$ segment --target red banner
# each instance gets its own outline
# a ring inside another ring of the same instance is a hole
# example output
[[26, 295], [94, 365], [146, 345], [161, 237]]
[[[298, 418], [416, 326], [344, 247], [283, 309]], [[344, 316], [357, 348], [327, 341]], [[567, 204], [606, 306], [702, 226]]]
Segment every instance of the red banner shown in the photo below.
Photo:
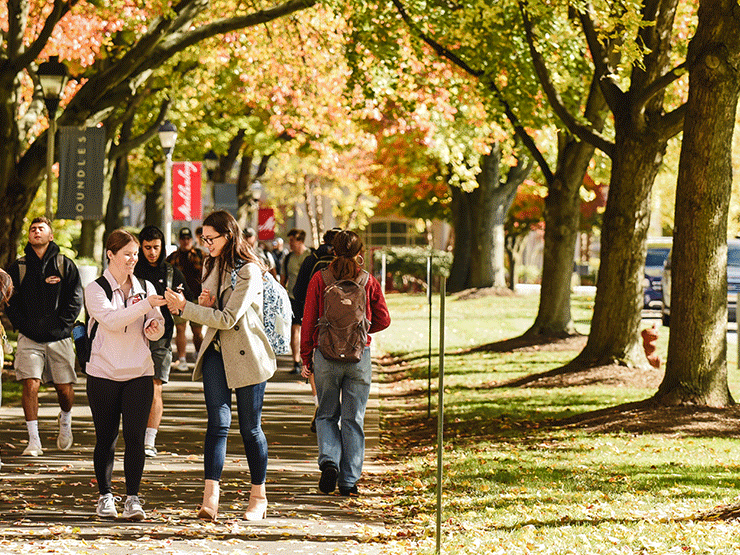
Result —
[[188, 221], [197, 220], [202, 218], [201, 186], [202, 181], [201, 174], [201, 162], [174, 162], [172, 176], [173, 220]]
[[258, 240], [270, 240], [275, 238], [275, 224], [274, 209], [270, 208], [260, 208], [258, 212]]

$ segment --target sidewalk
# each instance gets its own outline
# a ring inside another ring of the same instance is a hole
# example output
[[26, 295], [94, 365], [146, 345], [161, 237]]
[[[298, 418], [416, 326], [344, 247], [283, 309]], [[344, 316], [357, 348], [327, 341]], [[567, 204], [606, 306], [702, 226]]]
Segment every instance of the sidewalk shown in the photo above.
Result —
[[[160, 454], [146, 462], [141, 492], [148, 519], [139, 523], [99, 520], [93, 511], [98, 497], [92, 465], [94, 430], [86, 400], [84, 376], [77, 385], [73, 418], [74, 446], [64, 453], [56, 448], [58, 406], [53, 388], [40, 395], [39, 424], [45, 454], [36, 458], [20, 456], [27, 438], [21, 406], [0, 408], [0, 449], [2, 462], [0, 496], [0, 553], [37, 553], [41, 552], [105, 554], [160, 553], [276, 553], [304, 554], [379, 553], [380, 545], [364, 543], [386, 532], [382, 522], [370, 521], [358, 501], [336, 495], [330, 496], [319, 494], [316, 438], [308, 429], [314, 408], [307, 383], [288, 374], [289, 362], [281, 361], [276, 375], [268, 382], [262, 423], [270, 446], [267, 486], [269, 504], [267, 520], [251, 524], [243, 519], [250, 489], [248, 468], [234, 415], [222, 483], [219, 523], [206, 523], [195, 518], [195, 508], [202, 498], [202, 447], [206, 421], [201, 382], [190, 382], [190, 373], [171, 372], [171, 381], [164, 386], [164, 418], [156, 441]], [[376, 387], [370, 399], [366, 419], [367, 445], [365, 475], [381, 472], [381, 467], [372, 461], [377, 453], [378, 427], [378, 400]], [[123, 479], [123, 438], [119, 438], [114, 475], [114, 494], [126, 497]]]

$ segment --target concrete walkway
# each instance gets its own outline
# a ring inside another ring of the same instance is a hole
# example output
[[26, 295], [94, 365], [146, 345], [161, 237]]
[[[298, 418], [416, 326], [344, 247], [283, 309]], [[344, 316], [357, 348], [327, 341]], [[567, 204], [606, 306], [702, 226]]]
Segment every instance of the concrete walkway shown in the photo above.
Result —
[[[371, 488], [361, 500], [319, 494], [316, 438], [308, 429], [314, 408], [307, 383], [288, 374], [289, 362], [285, 360], [268, 384], [262, 421], [270, 449], [267, 484], [269, 503], [267, 520], [251, 524], [243, 519], [250, 486], [248, 468], [234, 415], [223, 478], [219, 523], [206, 523], [195, 518], [195, 508], [202, 498], [202, 449], [206, 420], [201, 383], [190, 381], [190, 373], [172, 372], [170, 383], [164, 386], [165, 413], [157, 440], [159, 456], [147, 460], [141, 492], [148, 518], [140, 523], [98, 520], [94, 512], [98, 495], [91, 461], [95, 436], [82, 378], [76, 388], [77, 396], [73, 416], [74, 446], [64, 453], [56, 448], [58, 406], [53, 389], [41, 393], [39, 422], [44, 454], [37, 458], [20, 456], [28, 439], [21, 406], [0, 408], [0, 449], [2, 461], [0, 496], [0, 553], [88, 553], [92, 554], [173, 553], [238, 553], [293, 554], [379, 553], [379, 545], [366, 542], [385, 534], [385, 527], [363, 508], [373, 494]], [[366, 420], [367, 444], [365, 477], [360, 484], [361, 493], [368, 476], [383, 470], [373, 459], [377, 451], [378, 427], [378, 400], [375, 392], [370, 400]], [[123, 479], [123, 438], [119, 438], [114, 476], [114, 494], [126, 497]]]

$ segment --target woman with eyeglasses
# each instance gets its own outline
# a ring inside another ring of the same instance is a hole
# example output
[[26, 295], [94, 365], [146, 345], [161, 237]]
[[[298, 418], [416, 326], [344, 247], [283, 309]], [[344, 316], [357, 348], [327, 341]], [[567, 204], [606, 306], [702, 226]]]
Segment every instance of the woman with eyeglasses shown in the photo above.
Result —
[[93, 460], [100, 495], [95, 513], [102, 518], [117, 518], [118, 514], [111, 484], [115, 452], [122, 417], [125, 444], [124, 469], [127, 496], [122, 517], [129, 520], [143, 520], [146, 516], [138, 495], [145, 462], [144, 445], [145, 432], [153, 394], [153, 382], [154, 368], [148, 341], [157, 341], [164, 333], [164, 319], [159, 307], [166, 305], [165, 297], [157, 295], [153, 284], [133, 277], [133, 273], [138, 259], [139, 243], [136, 237], [123, 229], [112, 231], [106, 242], [106, 253], [109, 264], [103, 275], [85, 288], [85, 305], [89, 316], [88, 335], [95, 326], [96, 331], [91, 344], [90, 358], [85, 367], [87, 378], [86, 390], [95, 428], [96, 438]]
[[267, 442], [260, 423], [266, 382], [276, 371], [276, 358], [268, 342], [263, 325], [263, 273], [268, 270], [247, 243], [236, 221], [227, 211], [215, 211], [204, 220], [202, 238], [210, 254], [204, 265], [203, 287], [197, 303], [188, 302], [183, 295], [168, 288], [165, 294], [169, 308], [185, 319], [209, 326], [197, 357], [193, 379], [202, 379], [208, 418], [204, 449], [205, 495], [197, 517], [207, 520], [217, 520], [220, 480], [226, 455], [227, 437], [231, 424], [232, 389], [236, 394], [239, 427], [250, 471], [251, 491], [245, 518], [251, 521], [265, 519], [267, 506], [265, 483], [268, 456]]

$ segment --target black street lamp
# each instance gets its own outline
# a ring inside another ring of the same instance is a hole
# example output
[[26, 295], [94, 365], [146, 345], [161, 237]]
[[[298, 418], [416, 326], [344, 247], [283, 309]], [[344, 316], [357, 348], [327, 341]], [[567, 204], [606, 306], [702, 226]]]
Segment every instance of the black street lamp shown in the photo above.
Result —
[[207, 173], [207, 177], [209, 182], [213, 180], [215, 170], [218, 168], [219, 162], [219, 158], [217, 154], [211, 149], [205, 154], [204, 159], [204, 163]]
[[177, 139], [177, 128], [168, 119], [159, 127], [158, 132], [161, 144], [166, 157], [164, 191], [163, 198], [164, 204], [162, 217], [163, 221], [162, 227], [165, 235], [165, 251], [170, 246], [172, 238], [172, 155]]
[[49, 60], [40, 64], [37, 71], [40, 82], [49, 119], [49, 128], [47, 132], [47, 159], [46, 168], [47, 176], [46, 199], [46, 217], [52, 220], [52, 168], [54, 160], [54, 145], [56, 130], [55, 119], [60, 100], [60, 96], [67, 82], [69, 74], [66, 65], [60, 62], [58, 56], [50, 56]]

